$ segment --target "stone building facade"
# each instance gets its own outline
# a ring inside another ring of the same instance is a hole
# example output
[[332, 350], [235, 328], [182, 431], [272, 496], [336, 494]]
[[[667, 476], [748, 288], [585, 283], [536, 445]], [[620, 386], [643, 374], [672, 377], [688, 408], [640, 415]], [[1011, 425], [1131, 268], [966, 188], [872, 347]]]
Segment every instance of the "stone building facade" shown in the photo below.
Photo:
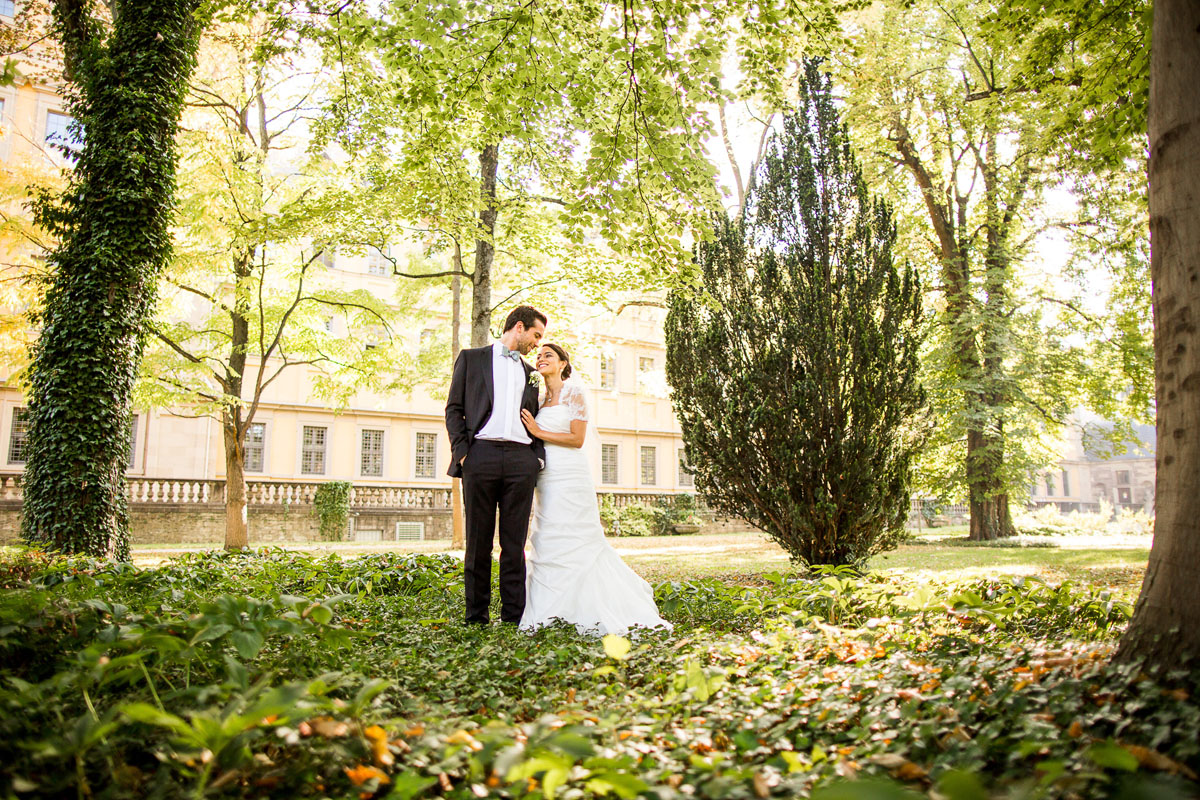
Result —
[[1055, 505], [1063, 511], [1097, 511], [1103, 501], [1118, 509], [1140, 510], [1153, 513], [1155, 479], [1155, 428], [1151, 425], [1133, 425], [1133, 431], [1138, 441], [1129, 443], [1124, 453], [1113, 453], [1110, 448], [1093, 444], [1086, 425], [1071, 425], [1066, 439], [1063, 457], [1054, 469], [1035, 476], [1030, 488], [1030, 503], [1036, 506]]

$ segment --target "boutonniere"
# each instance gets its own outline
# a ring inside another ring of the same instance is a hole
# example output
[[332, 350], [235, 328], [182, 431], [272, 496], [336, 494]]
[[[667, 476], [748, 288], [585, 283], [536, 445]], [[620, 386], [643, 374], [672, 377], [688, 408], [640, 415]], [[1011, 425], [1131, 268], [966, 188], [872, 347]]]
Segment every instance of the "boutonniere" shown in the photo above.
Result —
[[529, 385], [536, 388], [541, 386], [541, 378], [540, 374], [536, 371], [532, 371], [529, 375], [528, 382]]

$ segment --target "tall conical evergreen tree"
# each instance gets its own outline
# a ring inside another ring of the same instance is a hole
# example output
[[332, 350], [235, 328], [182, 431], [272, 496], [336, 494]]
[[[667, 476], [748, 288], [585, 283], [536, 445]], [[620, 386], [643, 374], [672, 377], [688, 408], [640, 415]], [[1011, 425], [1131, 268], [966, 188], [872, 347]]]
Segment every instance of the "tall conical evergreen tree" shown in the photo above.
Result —
[[715, 510], [744, 520], [770, 533], [794, 559], [811, 564], [856, 564], [897, 542], [908, 512], [911, 463], [919, 441], [914, 433], [925, 395], [916, 378], [921, 334], [921, 296], [914, 270], [892, 263], [896, 229], [889, 206], [869, 195], [832, 100], [830, 79], [810, 60], [796, 110], [786, 115], [752, 181], [744, 219], [721, 221], [713, 241], [697, 248], [697, 285], [672, 292], [667, 320], [667, 374], [698, 491]]

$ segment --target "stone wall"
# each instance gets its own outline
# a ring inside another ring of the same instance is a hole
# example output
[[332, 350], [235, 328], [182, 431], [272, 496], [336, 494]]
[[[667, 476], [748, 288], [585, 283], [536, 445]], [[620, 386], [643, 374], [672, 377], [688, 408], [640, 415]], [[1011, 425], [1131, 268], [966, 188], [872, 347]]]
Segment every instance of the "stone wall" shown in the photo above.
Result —
[[[221, 544], [224, 540], [225, 510], [223, 505], [211, 504], [172, 505], [168, 504], [137, 504], [130, 507], [130, 544]], [[311, 511], [311, 506], [251, 506], [248, 512], [251, 545], [266, 544], [318, 542], [322, 540], [315, 515]], [[451, 535], [450, 515], [447, 511], [427, 510], [398, 510], [386, 513], [373, 509], [352, 514], [351, 528], [382, 530], [386, 541], [393, 536], [396, 522], [421, 522], [425, 524], [424, 539], [449, 539]], [[18, 540], [20, 529], [20, 503], [2, 503], [0, 507], [0, 544], [13, 544]]]

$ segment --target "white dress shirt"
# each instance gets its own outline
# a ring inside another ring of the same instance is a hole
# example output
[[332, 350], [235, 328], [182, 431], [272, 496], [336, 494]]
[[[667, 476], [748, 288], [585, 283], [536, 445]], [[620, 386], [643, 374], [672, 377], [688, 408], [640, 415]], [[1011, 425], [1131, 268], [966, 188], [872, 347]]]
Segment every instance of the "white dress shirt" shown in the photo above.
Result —
[[497, 341], [493, 344], [492, 361], [493, 391], [491, 416], [475, 437], [479, 439], [499, 440], [530, 444], [532, 440], [520, 418], [521, 403], [527, 380], [521, 361], [502, 355], [507, 348]]

